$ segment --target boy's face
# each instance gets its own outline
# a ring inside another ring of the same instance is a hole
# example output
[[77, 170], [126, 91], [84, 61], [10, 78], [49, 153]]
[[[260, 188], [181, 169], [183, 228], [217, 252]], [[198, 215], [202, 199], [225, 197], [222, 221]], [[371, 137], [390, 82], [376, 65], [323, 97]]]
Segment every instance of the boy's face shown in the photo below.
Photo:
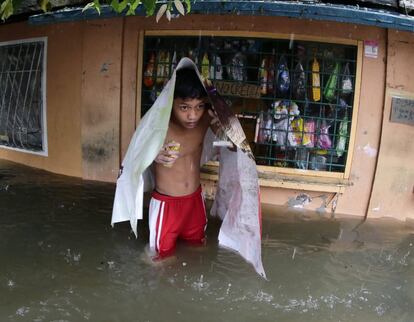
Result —
[[185, 99], [179, 98], [175, 98], [173, 104], [173, 115], [176, 122], [183, 127], [187, 129], [191, 129], [197, 127], [204, 113], [205, 109], [205, 103], [206, 99], [189, 98]]

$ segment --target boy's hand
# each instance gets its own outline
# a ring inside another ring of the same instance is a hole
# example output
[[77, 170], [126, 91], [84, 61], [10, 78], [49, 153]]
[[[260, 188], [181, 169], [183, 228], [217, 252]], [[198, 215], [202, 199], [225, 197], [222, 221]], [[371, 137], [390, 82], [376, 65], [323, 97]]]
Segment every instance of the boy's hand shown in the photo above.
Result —
[[219, 120], [216, 114], [212, 109], [208, 109], [208, 113], [211, 118], [210, 124], [210, 128], [211, 128], [214, 134], [217, 134], [217, 132], [220, 126]]
[[164, 144], [158, 155], [154, 161], [167, 167], [172, 167], [172, 166], [179, 156], [179, 152], [180, 144], [177, 142], [171, 141]]

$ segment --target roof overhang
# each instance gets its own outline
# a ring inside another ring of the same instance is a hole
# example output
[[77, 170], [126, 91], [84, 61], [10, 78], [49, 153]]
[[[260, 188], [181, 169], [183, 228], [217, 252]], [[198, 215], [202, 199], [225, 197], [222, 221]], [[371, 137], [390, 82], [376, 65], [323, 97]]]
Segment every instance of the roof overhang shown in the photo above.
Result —
[[[383, 28], [414, 32], [414, 17], [407, 15], [380, 10], [377, 10], [355, 6], [315, 3], [295, 2], [273, 1], [231, 1], [210, 0], [206, 1], [197, 1], [191, 5], [191, 14], [200, 14], [258, 16], [290, 17], [300, 19], [307, 19], [338, 22], [372, 26]], [[36, 15], [29, 17], [29, 24], [38, 25], [73, 21], [115, 17], [121, 17], [108, 6], [102, 6], [101, 15], [92, 9], [82, 12], [82, 8], [69, 8], [48, 13]], [[136, 15], [145, 16], [145, 10], [141, 6], [136, 10]]]

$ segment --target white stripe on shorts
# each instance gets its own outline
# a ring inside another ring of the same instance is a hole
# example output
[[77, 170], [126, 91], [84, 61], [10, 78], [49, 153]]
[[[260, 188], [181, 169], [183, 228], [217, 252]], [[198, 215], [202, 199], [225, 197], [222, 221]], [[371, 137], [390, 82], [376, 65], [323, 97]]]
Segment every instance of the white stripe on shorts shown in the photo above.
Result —
[[159, 212], [162, 202], [156, 199], [152, 198], [151, 199], [149, 209], [149, 224], [150, 238], [149, 242], [151, 250], [155, 250], [156, 246], [156, 233], [157, 235], [156, 226]]
[[162, 226], [164, 213], [164, 208], [165, 202], [161, 202], [161, 208], [159, 222], [157, 234], [157, 249], [158, 253], [160, 249], [159, 245], [160, 243], [160, 238], [162, 230]]

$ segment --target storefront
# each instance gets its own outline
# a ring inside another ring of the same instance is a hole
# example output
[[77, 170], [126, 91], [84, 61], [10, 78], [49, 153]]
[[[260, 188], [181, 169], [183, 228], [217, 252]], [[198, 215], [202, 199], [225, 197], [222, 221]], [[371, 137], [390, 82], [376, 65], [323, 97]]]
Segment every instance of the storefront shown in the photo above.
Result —
[[[263, 184], [275, 184], [276, 179], [266, 178], [266, 173], [293, 174], [331, 178], [348, 179], [352, 154], [347, 152], [353, 150], [352, 125], [357, 123], [359, 96], [355, 96], [354, 87], [359, 87], [361, 74], [361, 45], [358, 41], [339, 39], [334, 42], [328, 42], [324, 38], [295, 36], [294, 40], [285, 35], [262, 33], [203, 32], [197, 36], [192, 36], [193, 32], [160, 32], [153, 31], [144, 33], [143, 50], [143, 85], [141, 95], [141, 116], [151, 106], [179, 59], [184, 56], [190, 57], [198, 64], [203, 76], [211, 80], [232, 107], [241, 122], [254, 153]], [[339, 184], [330, 188], [331, 191], [342, 192], [345, 186]]]
[[[13, 140], [3, 134], [5, 148], [0, 148], [0, 157], [57, 172], [95, 180], [114, 181], [123, 155], [136, 125], [154, 101], [181, 56], [189, 56], [196, 62], [203, 75], [211, 79], [239, 117], [255, 156], [262, 190], [262, 201], [270, 204], [302, 207], [324, 211], [363, 216], [391, 216], [399, 218], [414, 217], [413, 197], [414, 171], [411, 160], [414, 156], [413, 146], [403, 142], [414, 133], [412, 125], [392, 122], [389, 116], [393, 96], [401, 97], [411, 104], [414, 91], [412, 67], [414, 63], [414, 36], [412, 32], [387, 29], [383, 26], [327, 21], [260, 15], [214, 14], [193, 14], [156, 24], [154, 19], [141, 17], [115, 18], [84, 21], [55, 22], [51, 25], [29, 26], [23, 23], [0, 26], [0, 40], [3, 49], [20, 39], [44, 37], [44, 84], [43, 119], [45, 136], [39, 153], [26, 153], [22, 147], [9, 145]], [[217, 179], [217, 164], [211, 163], [203, 169], [202, 176], [206, 195], [214, 197], [214, 184]], [[394, 183], [396, 174], [402, 180]], [[414, 27], [414, 19], [406, 19]]]

